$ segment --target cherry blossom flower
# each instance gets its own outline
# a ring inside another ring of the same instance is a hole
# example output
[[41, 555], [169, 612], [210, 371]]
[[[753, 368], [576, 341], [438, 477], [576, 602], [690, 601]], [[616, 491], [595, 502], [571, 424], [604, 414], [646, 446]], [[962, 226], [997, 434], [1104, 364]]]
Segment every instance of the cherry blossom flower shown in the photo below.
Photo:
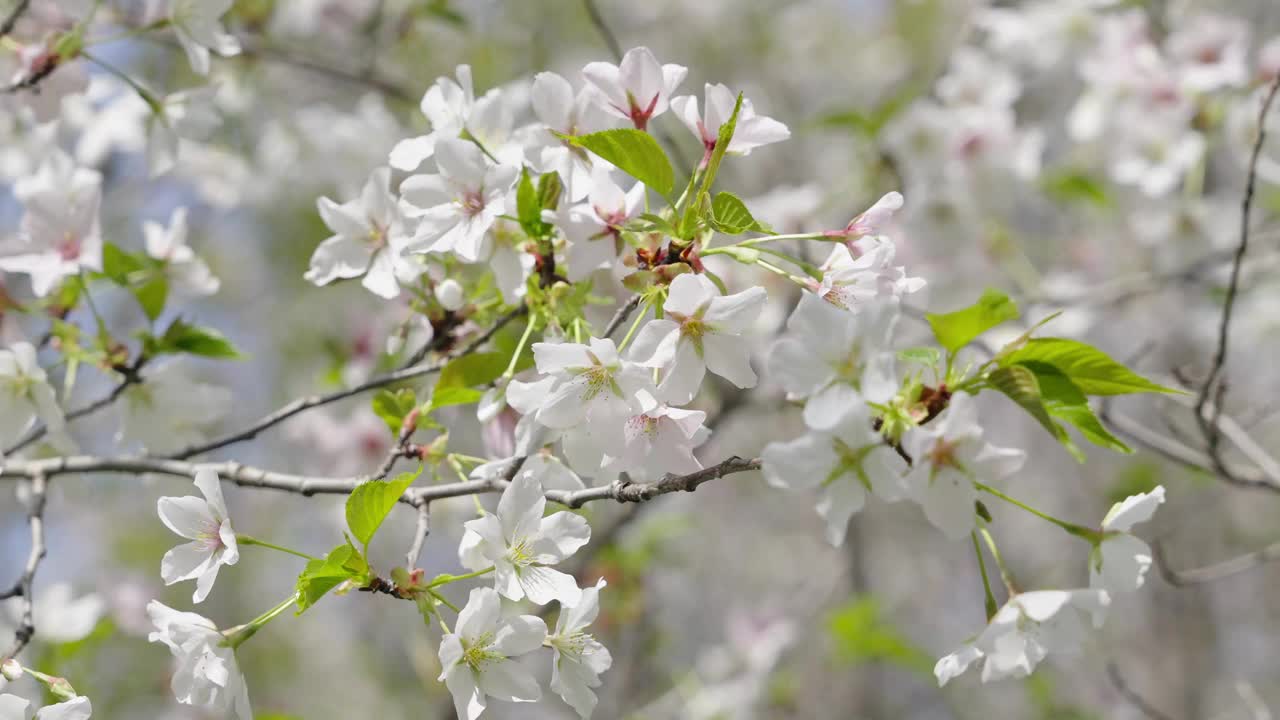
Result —
[[659, 405], [654, 408], [626, 420], [623, 430], [623, 444], [618, 456], [605, 459], [604, 469], [611, 472], [628, 472], [634, 480], [646, 482], [669, 474], [686, 474], [702, 469], [702, 464], [693, 456], [694, 449], [705, 442], [711, 433], [705, 426], [706, 412]]
[[536, 343], [532, 346], [537, 369], [541, 373], [555, 378], [544, 401], [536, 410], [536, 421], [550, 428], [564, 430], [585, 424], [599, 429], [615, 425], [620, 428], [622, 420], [650, 408], [656, 403], [649, 391], [651, 384], [648, 372], [639, 365], [619, 359], [614, 342], [608, 339], [590, 338], [589, 344], [569, 343]]
[[572, 282], [583, 280], [596, 270], [614, 264], [622, 247], [621, 229], [628, 221], [643, 211], [646, 190], [643, 183], [637, 182], [625, 193], [612, 178], [608, 169], [602, 165], [596, 165], [592, 173], [588, 201], [571, 209], [565, 222], [561, 226], [567, 242], [567, 278]]
[[[502, 495], [496, 512], [464, 523], [466, 532], [479, 537], [478, 543], [472, 537], [471, 545], [476, 551], [461, 553], [463, 561], [472, 571], [494, 566], [494, 589], [503, 596], [513, 600], [525, 598], [541, 606], [554, 599], [570, 605], [578, 601], [580, 591], [573, 577], [550, 567], [573, 554], [589, 540], [590, 528], [584, 517], [565, 511], [543, 517], [546, 502], [541, 485], [535, 476], [521, 474], [514, 478]], [[483, 564], [472, 568], [482, 557]]]
[[829, 231], [825, 234], [831, 237], [837, 237], [844, 238], [851, 254], [856, 257], [857, 253], [852, 246], [852, 242], [867, 235], [878, 235], [891, 220], [896, 212], [904, 206], [904, 199], [902, 194], [895, 191], [883, 195], [874, 205], [852, 219], [843, 230]]
[[830, 431], [812, 431], [790, 441], [769, 443], [762, 452], [762, 473], [771, 486], [799, 490], [821, 489], [817, 510], [827, 523], [826, 538], [834, 546], [843, 545], [850, 517], [864, 507], [868, 491], [889, 502], [901, 499], [905, 493], [900, 478], [907, 465], [873, 429], [869, 410], [865, 403], [856, 403], [848, 409]]
[[1015, 594], [996, 613], [978, 636], [955, 652], [940, 659], [933, 670], [941, 687], [961, 674], [975, 661], [983, 659], [982, 682], [1010, 677], [1017, 678], [1028, 676], [1050, 652], [1071, 654], [1077, 652], [1085, 630], [1080, 613], [1096, 613], [1110, 604], [1110, 596], [1104, 591], [1095, 589], [1080, 590], [1044, 590]]
[[420, 224], [406, 250], [410, 252], [454, 253], [465, 262], [478, 262], [484, 254], [485, 235], [493, 226], [498, 216], [506, 212], [507, 203], [506, 196], [516, 180], [518, 169], [513, 166], [489, 163], [480, 147], [467, 140], [449, 139], [437, 142], [435, 152], [439, 175], [418, 174], [408, 177], [400, 187], [406, 216], [419, 219]]
[[[681, 96], [671, 100], [672, 109], [690, 131], [697, 137], [704, 147], [703, 163], [708, 162], [715, 148], [721, 126], [731, 118], [736, 102], [736, 97], [724, 84], [707, 84], [704, 89], [705, 117], [699, 112], [697, 98], [693, 96]], [[791, 136], [787, 125], [768, 117], [756, 115], [751, 101], [744, 97], [733, 134], [726, 152], [747, 155], [755, 148], [785, 140]]]
[[181, 139], [204, 140], [222, 122], [214, 107], [214, 97], [218, 91], [216, 86], [207, 86], [169, 94], [158, 100], [158, 106], [146, 115], [148, 167], [152, 176], [160, 175], [170, 171], [176, 164]]
[[842, 416], [845, 409], [867, 401], [884, 404], [897, 393], [898, 385], [894, 372], [894, 354], [888, 349], [898, 314], [897, 304], [880, 299], [866, 304], [859, 313], [850, 313], [812, 294], [805, 293], [788, 320], [786, 333], [772, 346], [769, 358], [769, 372], [780, 382], [791, 399], [807, 399], [804, 411], [805, 422], [812, 429], [831, 430]]
[[191, 578], [198, 581], [192, 602], [199, 603], [206, 598], [214, 583], [221, 565], [234, 565], [240, 560], [235, 532], [231, 524], [221, 490], [217, 473], [211, 470], [201, 470], [196, 473], [194, 483], [205, 499], [192, 496], [178, 497], [160, 497], [157, 508], [160, 519], [171, 531], [192, 541], [169, 550], [162, 559], [161, 576], [167, 586]]
[[206, 263], [198, 257], [187, 243], [188, 230], [187, 209], [183, 207], [174, 209], [167, 226], [146, 220], [142, 226], [147, 254], [151, 257], [164, 262], [164, 271], [168, 281], [170, 291], [179, 296], [202, 296], [215, 294], [220, 288], [220, 280], [213, 275]]
[[1222, 89], [1244, 87], [1250, 79], [1248, 60], [1250, 30], [1243, 20], [1215, 14], [1204, 14], [1186, 19], [1166, 39], [1165, 46], [1183, 87], [1193, 92], [1211, 92]]
[[754, 287], [736, 294], [721, 296], [713, 283], [702, 275], [681, 274], [673, 281], [664, 305], [665, 317], [649, 321], [637, 335], [630, 354], [641, 365], [666, 369], [658, 389], [659, 395], [669, 402], [680, 404], [690, 401], [697, 392], [708, 369], [742, 389], [756, 386], [757, 378], [749, 363], [750, 354], [745, 336], [767, 298], [763, 287]]
[[583, 75], [599, 92], [597, 100], [606, 112], [633, 123], [637, 129], [644, 130], [651, 119], [664, 113], [668, 108], [672, 94], [687, 75], [687, 68], [673, 64], [661, 65], [648, 47], [638, 47], [630, 50], [624, 55], [619, 65], [603, 62], [591, 62], [583, 68]]
[[234, 0], [170, 0], [168, 18], [173, 28], [193, 70], [200, 75], [207, 75], [210, 68], [210, 50], [224, 57], [234, 56], [240, 53], [241, 47], [237, 38], [227, 33], [219, 19], [230, 10]]
[[[531, 104], [536, 117], [549, 131], [570, 136], [590, 133], [610, 128], [616, 122], [596, 104], [594, 90], [588, 86], [575, 93], [569, 81], [554, 72], [542, 72], [535, 75], [530, 94]], [[594, 167], [604, 164], [602, 160], [579, 148], [572, 147], [558, 137], [548, 134], [548, 145], [540, 151], [541, 171], [558, 173], [565, 186], [566, 196], [570, 202], [577, 202], [585, 198], [593, 188], [592, 171]]]
[[584, 720], [590, 717], [598, 701], [592, 689], [601, 685], [599, 675], [609, 669], [613, 661], [608, 649], [585, 630], [597, 617], [599, 610], [599, 592], [607, 584], [602, 577], [595, 586], [583, 589], [579, 602], [571, 606], [561, 606], [555, 632], [547, 636], [546, 642], [553, 649], [553, 663], [550, 687], [575, 709]]
[[1148, 521], [1159, 506], [1165, 501], [1165, 489], [1158, 485], [1153, 491], [1130, 496], [1112, 507], [1102, 522], [1103, 539], [1096, 546], [1090, 557], [1090, 588], [1105, 590], [1113, 594], [1119, 592], [1132, 592], [1142, 587], [1153, 560], [1152, 552], [1149, 544], [1129, 533], [1134, 524]]
[[518, 476], [527, 476], [546, 490], [566, 490], [570, 491], [583, 489], [585, 485], [580, 477], [562, 461], [553, 454], [545, 450], [540, 450], [529, 455], [524, 462]]
[[39, 364], [35, 347], [27, 342], [18, 342], [10, 347], [0, 349], [0, 450], [18, 440], [38, 419], [54, 433], [61, 433], [65, 425], [64, 415], [56, 400], [54, 392], [48, 381], [46, 372]]
[[959, 393], [952, 397], [949, 407], [931, 424], [912, 428], [903, 436], [902, 445], [914, 462], [904, 481], [913, 499], [921, 504], [929, 520], [953, 541], [962, 538], [974, 529], [975, 507], [978, 491], [973, 483], [1002, 478], [1016, 472], [1027, 458], [1023, 450], [997, 447], [983, 441], [983, 430], [979, 424], [976, 402], [969, 394]]
[[231, 392], [224, 388], [196, 381], [188, 375], [179, 362], [169, 362], [162, 365], [150, 366], [143, 370], [143, 382], [133, 384], [122, 393], [120, 405], [122, 417], [117, 439], [120, 443], [138, 443], [152, 452], [165, 452], [203, 441], [205, 437], [204, 428], [225, 416], [231, 407]]
[[822, 278], [813, 289], [822, 298], [832, 304], [855, 312], [876, 298], [895, 299], [922, 290], [926, 283], [923, 278], [907, 276], [905, 267], [893, 264], [896, 248], [892, 240], [884, 236], [867, 236], [848, 246], [857, 254], [852, 254], [841, 247], [835, 247], [821, 267]]
[[198, 614], [174, 610], [153, 599], [146, 608], [156, 630], [148, 636], [149, 642], [160, 642], [166, 645], [178, 662], [172, 678], [171, 687], [178, 702], [222, 713], [233, 711], [238, 720], [253, 720], [247, 686], [236, 661], [234, 649], [224, 644], [225, 637], [210, 620]]
[[[71, 584], [60, 581], [35, 594], [32, 611], [34, 621], [39, 627], [38, 639], [44, 642], [56, 644], [71, 643], [84, 639], [95, 629], [105, 610], [105, 602], [100, 594], [88, 593], [78, 598], [74, 597]], [[4, 615], [0, 615], [0, 633], [11, 632], [20, 624], [23, 610], [21, 598], [12, 598], [4, 603]]]
[[77, 696], [70, 700], [41, 708], [33, 714], [31, 704], [28, 700], [13, 695], [5, 694], [0, 696], [0, 720], [40, 720], [88, 720], [91, 716], [92, 709], [90, 700], [83, 696]]
[[1149, 197], [1164, 197], [1178, 187], [1184, 176], [1198, 164], [1205, 153], [1206, 141], [1201, 133], [1188, 129], [1172, 119], [1149, 118], [1140, 123], [1128, 125], [1126, 130], [1119, 134], [1113, 145], [1113, 154], [1109, 167], [1111, 177], [1118, 183], [1135, 186]]
[[440, 644], [439, 655], [443, 670], [439, 679], [445, 682], [452, 695], [459, 720], [474, 720], [482, 714], [490, 697], [513, 702], [535, 702], [541, 698], [541, 689], [533, 675], [513, 659], [539, 648], [548, 635], [543, 619], [529, 614], [505, 619], [501, 618], [501, 602], [497, 593], [489, 588], [476, 588], [471, 591], [468, 602], [459, 614], [453, 633], [445, 634]]
[[314, 284], [323, 286], [335, 280], [364, 276], [362, 284], [376, 295], [390, 299], [399, 297], [401, 284], [410, 282], [421, 273], [423, 267], [402, 256], [409, 244], [404, 218], [390, 189], [390, 168], [380, 168], [372, 172], [359, 198], [340, 204], [322, 196], [317, 202], [319, 212], [327, 227], [336, 234], [321, 243], [312, 256], [309, 269], [304, 277]]
[[85, 269], [102, 270], [102, 241], [99, 219], [101, 196], [101, 175], [96, 171], [79, 167], [62, 150], [56, 150], [47, 157], [35, 175], [20, 179], [14, 186], [14, 193], [25, 209], [17, 242], [0, 248], [0, 270], [30, 274], [33, 292], [42, 297], [50, 293], [58, 282]]

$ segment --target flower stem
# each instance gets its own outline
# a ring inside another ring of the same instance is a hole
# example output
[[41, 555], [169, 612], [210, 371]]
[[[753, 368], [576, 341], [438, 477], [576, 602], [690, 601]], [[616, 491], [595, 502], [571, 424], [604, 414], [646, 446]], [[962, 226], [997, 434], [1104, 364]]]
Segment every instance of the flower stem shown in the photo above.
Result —
[[458, 581], [479, 577], [494, 571], [495, 567], [491, 566], [482, 570], [472, 572], [467, 574], [455, 576], [451, 576], [445, 579], [434, 581], [427, 585], [428, 589]]
[[535, 324], [531, 318], [527, 324], [525, 330], [520, 339], [516, 349], [513, 354], [509, 363], [502, 376], [508, 379], [513, 376], [520, 357], [533, 331]]
[[637, 315], [635, 320], [617, 348], [619, 353], [623, 351], [630, 341], [638, 328], [648, 313], [652, 302], [647, 302]]
[[1001, 579], [1009, 595], [1016, 595], [1018, 592], [1009, 572], [1000, 554], [993, 537], [986, 528], [980, 528], [977, 532], [981, 534], [991, 553], [996, 563], [1000, 573]]
[[1000, 499], [1058, 526], [1070, 534], [1081, 537], [1093, 543], [1101, 540], [1102, 534], [1098, 531], [1059, 519], [1032, 507], [990, 486], [979, 482], [973, 483], [977, 489]]
[[294, 605], [298, 597], [296, 593], [245, 625], [230, 629], [224, 632], [226, 639], [223, 644], [233, 649], [237, 648], [255, 634], [261, 628], [281, 614], [290, 607]]
[[275, 550], [309, 560], [314, 560], [319, 559], [307, 554], [245, 535], [237, 534], [236, 539], [238, 544], [249, 546], [259, 546]]
[[769, 242], [788, 240], [829, 240], [823, 233], [800, 233], [794, 234], [773, 235], [748, 239], [737, 244], [740, 246], [750, 247]]
[[973, 546], [979, 567], [984, 591], [984, 606], [988, 622], [994, 616], [997, 610], [997, 605], [990, 584], [985, 562], [978, 539], [977, 531], [972, 531], [971, 536]]
[[801, 287], [808, 287], [808, 281], [781, 268], [774, 264], [762, 259], [757, 259], [756, 264], [774, 273], [787, 278], [794, 282]]

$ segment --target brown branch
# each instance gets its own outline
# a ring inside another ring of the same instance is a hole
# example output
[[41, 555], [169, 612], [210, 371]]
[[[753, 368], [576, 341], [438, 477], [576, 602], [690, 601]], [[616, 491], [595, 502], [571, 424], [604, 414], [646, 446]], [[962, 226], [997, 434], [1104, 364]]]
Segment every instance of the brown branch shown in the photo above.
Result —
[[429, 502], [422, 501], [415, 504], [417, 512], [417, 523], [411, 544], [406, 554], [406, 568], [412, 568], [416, 567], [424, 544], [430, 531], [430, 517]]
[[641, 294], [636, 294], [617, 310], [606, 326], [600, 338], [610, 338], [617, 329], [626, 321], [639, 305], [642, 299]]
[[14, 641], [4, 655], [0, 657], [0, 662], [17, 656], [26, 646], [35, 634], [36, 630], [33, 617], [33, 585], [34, 577], [47, 551], [46, 547], [43, 515], [46, 504], [47, 480], [45, 476], [37, 473], [31, 476], [31, 490], [28, 502], [28, 519], [30, 530], [30, 548], [27, 560], [22, 574], [11, 589], [0, 594], [0, 599], [21, 597], [21, 605], [19, 625], [15, 632]]
[[612, 499], [620, 503], [646, 502], [658, 496], [677, 491], [692, 492], [705, 482], [731, 474], [760, 469], [760, 459], [745, 459], [734, 456], [719, 463], [685, 475], [668, 474], [659, 480], [649, 483], [633, 483], [622, 479], [607, 486], [594, 487], [575, 491], [546, 491], [546, 497], [550, 500], [571, 508], [577, 508], [590, 501]]
[[17, 23], [30, 4], [30, 0], [19, 0], [15, 6], [0, 24], [0, 37], [4, 37], [13, 31]]
[[1115, 689], [1131, 704], [1151, 720], [1172, 720], [1170, 716], [1160, 711], [1134, 690], [1126, 683], [1117, 666], [1114, 662], [1108, 662], [1106, 668], [1109, 680]]
[[[129, 366], [116, 369], [124, 376], [122, 380], [105, 396], [82, 407], [67, 413], [65, 419], [68, 423], [91, 414], [114, 403], [130, 386], [144, 382], [139, 372], [146, 361], [141, 355], [138, 360]], [[47, 425], [42, 424], [34, 429], [24, 437], [8, 448], [4, 449], [0, 456], [12, 454], [43, 438], [48, 432]]]
[[1235, 557], [1225, 561], [1202, 567], [1183, 570], [1176, 570], [1169, 566], [1162, 544], [1158, 542], [1153, 542], [1153, 559], [1161, 575], [1171, 586], [1182, 587], [1211, 582], [1250, 570], [1276, 560], [1280, 560], [1280, 543], [1273, 544], [1256, 551]]
[[251, 424], [246, 428], [208, 442], [192, 445], [178, 452], [165, 456], [166, 459], [182, 460], [255, 438], [258, 434], [302, 412], [400, 382], [410, 380], [440, 371], [451, 361], [476, 351], [513, 317], [523, 311], [523, 305], [519, 312], [514, 311], [505, 316], [461, 350], [430, 364], [406, 368], [373, 378], [350, 388], [323, 395], [315, 395], [296, 399]]
[[[1196, 418], [1206, 442], [1209, 457], [1215, 468], [1224, 473], [1226, 464], [1220, 452], [1221, 432], [1218, 421], [1222, 405], [1221, 401], [1225, 386], [1221, 382], [1221, 374], [1227, 358], [1230, 330], [1236, 298], [1239, 290], [1241, 271], [1249, 245], [1251, 212], [1255, 193], [1258, 165], [1267, 134], [1266, 123], [1269, 112], [1280, 88], [1280, 74], [1270, 84], [1258, 116], [1258, 133], [1252, 148], [1244, 193], [1241, 205], [1240, 240], [1235, 252], [1218, 333], [1217, 349], [1209, 372], [1201, 388], [1195, 408]], [[1214, 400], [1211, 414], [1206, 411], [1211, 400]]]

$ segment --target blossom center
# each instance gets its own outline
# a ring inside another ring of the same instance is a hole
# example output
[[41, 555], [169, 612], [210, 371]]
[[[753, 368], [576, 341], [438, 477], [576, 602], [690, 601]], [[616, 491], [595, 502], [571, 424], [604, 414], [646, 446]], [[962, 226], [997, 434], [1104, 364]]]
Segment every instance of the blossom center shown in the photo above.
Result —
[[486, 632], [470, 643], [463, 641], [464, 651], [461, 661], [475, 671], [480, 672], [485, 665], [502, 660], [504, 656], [492, 650], [493, 633]]
[[459, 201], [463, 211], [468, 217], [473, 217], [481, 213], [485, 208], [486, 204], [484, 196], [480, 191], [474, 190], [469, 190], [464, 192]]

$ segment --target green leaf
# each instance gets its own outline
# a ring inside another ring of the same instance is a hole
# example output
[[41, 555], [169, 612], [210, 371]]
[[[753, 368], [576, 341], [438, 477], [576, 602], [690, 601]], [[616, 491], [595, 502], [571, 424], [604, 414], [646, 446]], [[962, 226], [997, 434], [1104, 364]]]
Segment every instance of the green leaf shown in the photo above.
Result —
[[909, 348], [898, 351], [898, 355], [899, 359], [909, 362], [915, 362], [926, 366], [933, 367], [938, 365], [941, 359], [941, 354], [938, 349], [931, 347], [917, 347], [913, 348]]
[[541, 219], [542, 206], [538, 193], [532, 182], [528, 169], [524, 168], [521, 173], [520, 179], [517, 187], [517, 208], [519, 223], [528, 236], [535, 238], [541, 238], [547, 236], [550, 231], [550, 226]]
[[730, 246], [725, 246], [714, 249], [714, 254], [721, 254], [726, 255], [743, 264], [754, 265], [759, 259], [761, 255], [761, 251], [756, 248], [732, 245]]
[[827, 618], [827, 628], [834, 641], [835, 658], [843, 663], [855, 665], [870, 662], [886, 662], [925, 675], [932, 675], [933, 662], [930, 656], [915, 646], [896, 628], [883, 617], [877, 601], [873, 597], [862, 596], [834, 610]]
[[128, 253], [112, 243], [104, 243], [102, 250], [103, 275], [118, 285], [124, 286], [129, 284], [129, 275], [144, 269], [145, 265], [136, 257], [132, 254]]
[[1005, 365], [1025, 364], [1029, 362], [1040, 362], [1055, 367], [1083, 392], [1087, 395], [1113, 395], [1148, 392], [1177, 393], [1181, 391], [1159, 385], [1133, 372], [1100, 350], [1086, 343], [1074, 340], [1059, 338], [1035, 338], [1002, 358], [1001, 363]]
[[470, 388], [489, 384], [501, 376], [510, 360], [509, 356], [503, 353], [493, 352], [489, 353], [475, 353], [458, 358], [448, 363], [443, 369], [437, 381], [436, 390], [453, 387]]
[[954, 353], [988, 330], [1007, 321], [1018, 318], [1019, 314], [1016, 304], [1002, 292], [988, 288], [974, 306], [943, 314], [927, 314], [926, 318], [940, 344], [950, 353]]
[[537, 187], [537, 195], [539, 206], [544, 210], [557, 210], [563, 190], [563, 182], [558, 173], [554, 172], [548, 172], [540, 175]]
[[650, 213], [643, 213], [638, 216], [639, 220], [645, 221], [649, 224], [640, 224], [635, 229], [641, 232], [646, 232], [657, 231], [668, 236], [675, 236], [677, 231], [668, 219], [658, 215]]
[[132, 291], [135, 297], [149, 320], [154, 322], [164, 310], [168, 293], [168, 284], [166, 276], [162, 273], [156, 272], [152, 277]]
[[712, 202], [712, 211], [713, 225], [717, 231], [731, 235], [735, 235], [747, 232], [753, 232], [772, 233], [771, 228], [757, 221], [752, 215], [742, 200], [732, 193], [728, 192], [718, 192]]
[[384, 389], [379, 391], [372, 399], [372, 409], [388, 426], [394, 436], [398, 436], [403, 424], [403, 419], [416, 407], [416, 396], [413, 390], [408, 387], [393, 391]]
[[1033, 372], [1039, 385], [1044, 406], [1052, 416], [1065, 421], [1076, 427], [1085, 438], [1094, 444], [1127, 454], [1132, 452], [1131, 448], [1108, 431], [1089, 405], [1086, 395], [1064, 374], [1052, 365], [1032, 361], [1021, 364]]
[[404, 473], [389, 481], [374, 480], [361, 484], [354, 489], [346, 502], [346, 517], [348, 526], [355, 537], [366, 548], [384, 520], [397, 503], [404, 492], [416, 479], [421, 471], [420, 467], [417, 471]]
[[191, 325], [180, 318], [175, 320], [157, 340], [153, 349], [155, 353], [184, 353], [215, 358], [239, 359], [243, 356], [222, 334], [215, 330]]
[[681, 218], [679, 238], [691, 239], [705, 213], [709, 211], [711, 203], [709, 193], [729, 144], [735, 131], [744, 96], [739, 92], [734, 109], [729, 119], [719, 127], [715, 146], [703, 172], [697, 194], [690, 199]]
[[670, 196], [674, 186], [674, 173], [671, 163], [657, 141], [647, 133], [633, 128], [620, 128], [577, 136], [557, 134], [561, 139], [591, 152], [611, 163], [624, 172], [665, 197]]
[[1045, 405], [1040, 387], [1035, 374], [1029, 369], [1019, 365], [997, 368], [989, 374], [988, 381], [991, 386], [1008, 397], [1025, 410], [1056, 439], [1063, 443], [1072, 454], [1081, 457], [1063, 428], [1055, 421]]
[[367, 560], [349, 541], [334, 548], [325, 558], [310, 560], [296, 581], [296, 589], [298, 594], [296, 615], [299, 615], [312, 606], [324, 595], [347, 580], [360, 581], [368, 572]]
[[1041, 181], [1041, 187], [1048, 196], [1062, 204], [1089, 204], [1101, 208], [1110, 208], [1114, 203], [1103, 185], [1096, 179], [1082, 172], [1066, 169], [1045, 176]]
[[479, 389], [455, 387], [437, 388], [432, 394], [429, 409], [433, 410], [443, 407], [468, 404], [479, 402], [484, 397], [484, 392]]

